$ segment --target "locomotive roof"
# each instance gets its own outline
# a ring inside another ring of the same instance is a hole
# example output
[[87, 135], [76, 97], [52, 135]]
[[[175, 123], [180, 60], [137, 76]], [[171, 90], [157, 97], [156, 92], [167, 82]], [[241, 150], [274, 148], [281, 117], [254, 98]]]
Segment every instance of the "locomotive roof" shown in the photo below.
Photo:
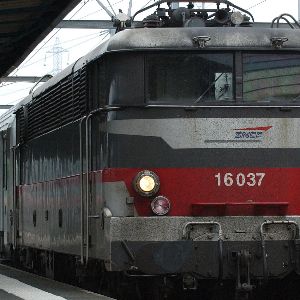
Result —
[[[290, 50], [300, 50], [300, 46], [299, 31], [297, 29], [277, 28], [234, 27], [197, 27], [192, 28], [146, 28], [128, 29], [118, 33], [85, 56], [81, 58], [54, 77], [38, 88], [30, 95], [10, 110], [15, 111], [22, 106], [29, 102], [37, 95], [41, 93], [64, 78], [70, 75], [80, 69], [88, 63], [107, 53], [116, 52], [151, 50], [197, 50], [201, 51], [214, 50], [226, 50], [237, 49], [244, 50], [249, 49], [256, 50], [274, 50], [271, 44], [271, 39], [275, 37], [289, 39], [279, 51]], [[200, 49], [194, 45], [193, 38], [199, 36], [208, 36], [210, 39], [205, 48]]]
[[169, 49], [174, 50], [189, 49], [196, 49], [192, 38], [199, 36], [207, 36], [211, 38], [204, 50], [213, 48], [215, 49], [226, 48], [230, 49], [237, 48], [243, 49], [264, 48], [272, 51], [270, 39], [276, 37], [287, 37], [288, 41], [285, 46], [289, 48], [295, 48], [300, 49], [299, 31], [297, 29], [279, 28], [266, 28], [244, 27], [193, 27], [191, 28], [150, 28], [126, 30], [114, 36], [110, 41], [107, 47], [107, 51], [115, 51], [139, 49]]

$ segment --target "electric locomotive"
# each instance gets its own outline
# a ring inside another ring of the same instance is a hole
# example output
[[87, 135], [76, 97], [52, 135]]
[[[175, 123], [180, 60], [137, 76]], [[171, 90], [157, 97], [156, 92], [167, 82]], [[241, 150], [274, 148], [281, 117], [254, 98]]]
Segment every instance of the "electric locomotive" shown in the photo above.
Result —
[[174, 1], [161, 0], [137, 13], [159, 6], [155, 12], [139, 22], [124, 17], [114, 20], [118, 33], [103, 44], [34, 91], [19, 104], [0, 118], [1, 175], [1, 247], [3, 252], [23, 265], [55, 278], [70, 277], [88, 281], [95, 277], [108, 289], [123, 291], [116, 297], [121, 298], [133, 286], [154, 299], [176, 298], [172, 292], [181, 293], [217, 293], [217, 287], [231, 286], [237, 298], [246, 297], [274, 280], [295, 279], [299, 273], [300, 175], [300, 110], [300, 46], [298, 22], [289, 15], [284, 14], [274, 19], [270, 28], [255, 23], [252, 14], [226, 0], [215, 0], [216, 7], [211, 9], [199, 8], [187, 0], [187, 7], [176, 7]]

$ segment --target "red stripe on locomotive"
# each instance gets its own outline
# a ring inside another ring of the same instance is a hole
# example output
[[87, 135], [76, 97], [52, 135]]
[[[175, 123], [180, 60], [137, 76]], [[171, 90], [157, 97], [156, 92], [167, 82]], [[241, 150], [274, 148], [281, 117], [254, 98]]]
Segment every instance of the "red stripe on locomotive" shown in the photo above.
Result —
[[[299, 199], [300, 193], [300, 169], [292, 168], [175, 168], [167, 168], [165, 169], [151, 169], [159, 176], [161, 185], [158, 195], [163, 195], [169, 198], [172, 206], [169, 216], [207, 216], [226, 215], [230, 216], [253, 215], [300, 215], [300, 203]], [[135, 207], [139, 215], [144, 216], [151, 216], [152, 212], [150, 206], [151, 199], [139, 196], [134, 190], [132, 186], [132, 182], [135, 176], [141, 169], [106, 169], [103, 174], [103, 180], [106, 182], [124, 181], [130, 193], [134, 198]]]

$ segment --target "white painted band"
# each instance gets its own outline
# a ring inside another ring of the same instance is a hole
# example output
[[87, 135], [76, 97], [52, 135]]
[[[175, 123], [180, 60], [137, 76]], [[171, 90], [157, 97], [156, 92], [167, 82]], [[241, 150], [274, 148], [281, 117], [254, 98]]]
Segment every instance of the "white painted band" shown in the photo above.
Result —
[[[213, 148], [290, 148], [300, 148], [300, 118], [177, 118], [171, 119], [144, 119], [114, 120], [107, 123], [107, 133], [128, 135], [160, 137], [173, 149]], [[264, 128], [269, 126], [269, 130], [259, 130], [259, 128]]]
[[27, 300], [47, 299], [48, 300], [65, 300], [67, 299], [59, 296], [57, 296], [52, 294], [31, 286], [21, 282], [17, 280], [0, 274], [0, 289], [10, 294], [12, 294], [22, 299]]

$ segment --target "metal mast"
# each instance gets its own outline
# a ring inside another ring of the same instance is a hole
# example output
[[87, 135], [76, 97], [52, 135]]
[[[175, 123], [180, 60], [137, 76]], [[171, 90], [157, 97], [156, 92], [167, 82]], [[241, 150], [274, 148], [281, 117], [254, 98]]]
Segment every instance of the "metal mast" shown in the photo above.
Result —
[[60, 37], [56, 37], [55, 42], [53, 46], [52, 50], [46, 52], [53, 54], [53, 69], [51, 73], [54, 75], [62, 71], [62, 67], [63, 53], [69, 51], [63, 48], [62, 47], [59, 38]]
[[128, 11], [127, 15], [130, 17], [131, 17], [132, 13], [132, 0], [129, 0]]

